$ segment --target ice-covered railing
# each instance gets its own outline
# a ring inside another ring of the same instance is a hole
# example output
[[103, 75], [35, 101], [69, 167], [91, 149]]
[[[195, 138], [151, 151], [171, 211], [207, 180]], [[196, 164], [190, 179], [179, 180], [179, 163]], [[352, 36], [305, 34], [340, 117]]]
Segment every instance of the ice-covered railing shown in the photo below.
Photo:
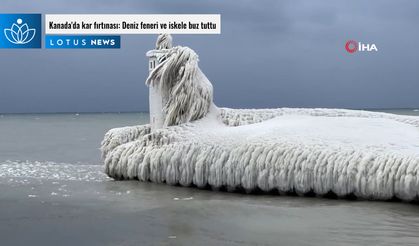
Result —
[[383, 118], [390, 119], [409, 124], [419, 127], [419, 118], [414, 116], [403, 116], [387, 113], [366, 111], [362, 110], [335, 109], [319, 108], [289, 108], [267, 109], [242, 109], [220, 108], [220, 117], [223, 123], [229, 126], [238, 126], [262, 122], [286, 114], [319, 116], [338, 117], [351, 117], [374, 118]]
[[124, 127], [111, 129], [105, 135], [103, 140], [101, 144], [102, 158], [105, 158], [107, 153], [114, 149], [116, 147], [121, 145], [138, 139], [142, 136], [145, 136], [151, 132], [151, 128], [149, 124], [145, 125]]

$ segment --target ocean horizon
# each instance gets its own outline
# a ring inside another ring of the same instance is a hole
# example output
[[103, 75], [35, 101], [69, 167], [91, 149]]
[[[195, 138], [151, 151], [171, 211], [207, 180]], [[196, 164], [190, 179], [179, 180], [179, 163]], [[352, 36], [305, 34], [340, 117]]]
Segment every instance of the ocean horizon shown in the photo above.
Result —
[[[119, 114], [142, 113], [149, 113], [149, 111], [95, 111], [64, 111], [60, 112], [0, 112], [0, 115], [4, 115], [25, 114]], [[412, 111], [415, 112], [419, 112], [419, 107], [410, 107], [408, 108], [342, 108], [340, 109], [356, 110], [360, 110], [378, 112], [382, 112], [393, 113], [397, 114], [406, 115], [406, 112]], [[335, 109], [334, 107], [315, 107], [318, 108], [326, 108]], [[282, 107], [285, 108], [295, 108], [293, 107]], [[305, 108], [303, 107], [294, 107], [297, 108]], [[269, 109], [271, 108], [267, 108], [265, 109]]]

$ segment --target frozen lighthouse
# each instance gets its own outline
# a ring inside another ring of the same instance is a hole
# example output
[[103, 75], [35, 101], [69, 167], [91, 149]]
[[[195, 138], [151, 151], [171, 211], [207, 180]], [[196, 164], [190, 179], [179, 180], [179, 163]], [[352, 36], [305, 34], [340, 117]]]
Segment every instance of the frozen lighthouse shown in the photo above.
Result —
[[212, 102], [212, 84], [198, 67], [198, 56], [191, 48], [179, 46], [172, 47], [172, 37], [168, 34], [162, 34], [158, 36], [156, 44], [156, 49], [148, 51], [146, 55], [149, 57], [149, 75], [146, 81], [146, 85], [149, 86], [150, 122], [152, 130], [188, 122], [203, 118], [210, 109]]
[[[164, 123], [164, 112], [163, 107], [167, 102], [167, 95], [163, 95], [162, 90], [159, 89], [157, 84], [149, 84], [149, 103], [150, 121], [151, 129], [153, 130], [158, 129], [163, 127]], [[160, 34], [156, 42], [156, 48], [147, 52], [146, 55], [149, 59], [149, 75], [151, 75], [152, 71], [164, 60], [171, 47], [172, 49], [172, 39], [170, 34]]]
[[214, 104], [212, 84], [198, 66], [198, 56], [191, 48], [180, 46], [172, 47], [170, 35], [164, 34], [158, 37], [155, 49], [148, 52], [149, 62], [149, 75], [145, 83], [150, 89], [150, 124], [111, 129], [105, 135], [101, 148], [106, 174], [116, 179], [132, 179], [183, 186], [210, 187], [216, 189], [255, 191], [277, 191], [281, 194], [291, 193], [323, 196], [352, 197], [363, 199], [389, 200], [395, 198], [407, 201], [419, 201], [419, 117], [356, 110], [311, 108], [243, 109], [221, 108]]

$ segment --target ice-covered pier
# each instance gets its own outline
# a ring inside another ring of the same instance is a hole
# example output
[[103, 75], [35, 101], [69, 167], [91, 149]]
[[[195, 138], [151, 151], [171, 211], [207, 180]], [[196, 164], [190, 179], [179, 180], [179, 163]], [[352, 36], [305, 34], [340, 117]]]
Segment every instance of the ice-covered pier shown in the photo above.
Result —
[[106, 133], [101, 147], [107, 175], [119, 179], [136, 179], [174, 185], [222, 188], [230, 190], [293, 192], [302, 195], [306, 194], [348, 196], [360, 198], [385, 200], [396, 198], [407, 201], [419, 200], [419, 117], [364, 111], [337, 109], [306, 109], [290, 108], [268, 109], [239, 109], [219, 108], [213, 103], [211, 83], [198, 67], [198, 55], [188, 47], [172, 47], [170, 35], [160, 35], [155, 49], [147, 53], [150, 59], [150, 74], [146, 82], [150, 89], [150, 124], [113, 129]]

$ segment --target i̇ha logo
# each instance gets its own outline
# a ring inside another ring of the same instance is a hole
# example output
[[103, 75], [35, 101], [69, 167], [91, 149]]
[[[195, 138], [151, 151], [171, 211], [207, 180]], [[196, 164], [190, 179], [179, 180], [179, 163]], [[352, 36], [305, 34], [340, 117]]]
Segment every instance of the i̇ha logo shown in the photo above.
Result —
[[28, 23], [23, 23], [22, 19], [18, 18], [16, 21], [10, 28], [6, 28], [4, 29], [4, 33], [8, 41], [14, 44], [20, 45], [29, 43], [30, 42], [34, 39], [36, 33], [36, 29], [29, 28], [27, 24]]
[[355, 53], [356, 51], [363, 52], [367, 52], [378, 51], [378, 50], [375, 44], [364, 43], [355, 41], [356, 40], [348, 40], [345, 44], [345, 48], [348, 53]]

